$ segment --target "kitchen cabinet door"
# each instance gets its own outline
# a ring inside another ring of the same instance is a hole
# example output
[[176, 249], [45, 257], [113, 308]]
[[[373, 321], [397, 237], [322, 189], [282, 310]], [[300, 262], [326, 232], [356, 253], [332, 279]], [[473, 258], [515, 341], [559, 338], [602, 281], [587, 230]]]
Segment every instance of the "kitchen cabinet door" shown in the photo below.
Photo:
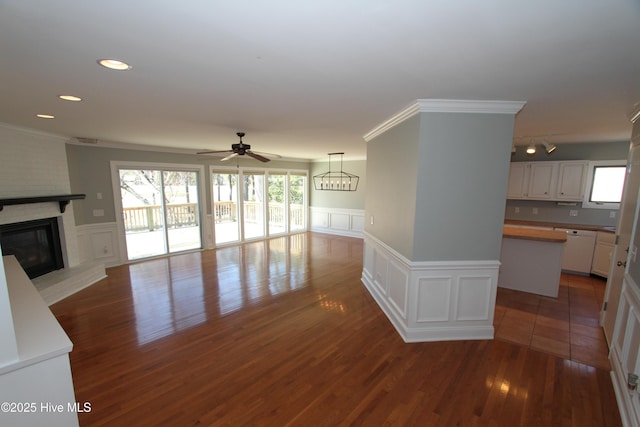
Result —
[[521, 199], [526, 198], [529, 184], [529, 167], [530, 163], [526, 162], [515, 162], [510, 165], [508, 186], [507, 199]]
[[563, 200], [582, 201], [587, 171], [587, 162], [577, 161], [579, 162], [560, 162], [558, 166], [558, 179], [556, 193], [556, 199]]
[[530, 174], [528, 194], [528, 199], [539, 199], [537, 200], [553, 199], [555, 195], [555, 188], [554, 184], [556, 180], [557, 162], [532, 162], [530, 168]]
[[598, 232], [595, 248], [594, 249], [591, 273], [607, 278], [609, 271], [614, 245], [615, 234], [606, 232]]

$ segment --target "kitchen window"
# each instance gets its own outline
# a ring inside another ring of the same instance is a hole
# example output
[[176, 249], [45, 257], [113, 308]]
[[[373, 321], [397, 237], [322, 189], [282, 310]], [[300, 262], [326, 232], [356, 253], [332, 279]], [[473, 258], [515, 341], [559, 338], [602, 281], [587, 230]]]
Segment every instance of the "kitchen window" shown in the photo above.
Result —
[[583, 203], [583, 208], [618, 209], [622, 198], [623, 188], [626, 175], [626, 161], [595, 161], [589, 163], [589, 167], [587, 181], [587, 189]]

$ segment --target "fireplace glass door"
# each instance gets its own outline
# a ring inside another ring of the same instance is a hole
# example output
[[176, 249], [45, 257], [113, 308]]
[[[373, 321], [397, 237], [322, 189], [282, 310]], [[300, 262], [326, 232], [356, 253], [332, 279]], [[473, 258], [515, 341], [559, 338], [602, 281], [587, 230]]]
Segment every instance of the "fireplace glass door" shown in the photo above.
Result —
[[201, 248], [200, 213], [198, 197], [198, 174], [194, 171], [181, 170], [119, 169], [121, 195], [128, 259], [132, 260]]

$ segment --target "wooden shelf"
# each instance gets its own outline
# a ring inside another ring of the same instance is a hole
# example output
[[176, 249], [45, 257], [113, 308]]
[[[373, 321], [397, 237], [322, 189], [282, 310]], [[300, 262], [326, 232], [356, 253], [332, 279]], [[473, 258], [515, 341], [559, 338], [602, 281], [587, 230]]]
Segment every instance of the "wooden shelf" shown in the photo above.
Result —
[[61, 213], [65, 212], [67, 206], [71, 200], [83, 199], [87, 196], [84, 194], [68, 194], [66, 195], [43, 196], [16, 198], [0, 199], [0, 211], [2, 211], [5, 205], [13, 205], [37, 203], [50, 202], [59, 202], [59, 208]]

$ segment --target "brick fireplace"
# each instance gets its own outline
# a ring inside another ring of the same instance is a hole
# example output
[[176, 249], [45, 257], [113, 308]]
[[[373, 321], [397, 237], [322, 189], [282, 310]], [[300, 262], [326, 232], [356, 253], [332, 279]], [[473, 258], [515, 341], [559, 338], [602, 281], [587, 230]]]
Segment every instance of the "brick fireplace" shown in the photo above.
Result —
[[[71, 189], [66, 150], [66, 138], [29, 130], [0, 125], [0, 184], [0, 199], [23, 198], [31, 198], [72, 193]], [[0, 211], [0, 225], [12, 224], [49, 218], [56, 218], [59, 230], [61, 254], [64, 268], [31, 279], [45, 301], [50, 304], [96, 282], [105, 276], [104, 264], [80, 263], [79, 247], [73, 207], [73, 203], [83, 203], [75, 199], [65, 210], [58, 201], [47, 201], [24, 204], [6, 205]]]

